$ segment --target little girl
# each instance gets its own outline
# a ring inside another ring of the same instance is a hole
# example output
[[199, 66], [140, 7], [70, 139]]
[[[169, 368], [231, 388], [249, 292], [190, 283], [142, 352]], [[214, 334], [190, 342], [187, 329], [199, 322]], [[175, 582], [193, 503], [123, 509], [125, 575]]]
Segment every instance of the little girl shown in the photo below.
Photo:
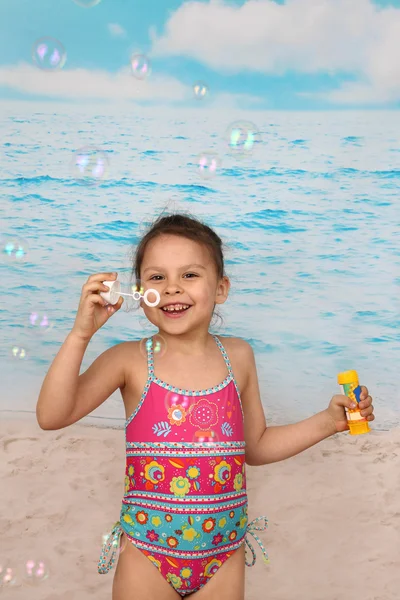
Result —
[[[90, 276], [84, 285], [74, 325], [46, 375], [37, 404], [37, 420], [42, 429], [59, 429], [75, 423], [93, 411], [119, 388], [125, 405], [126, 467], [125, 490], [120, 517], [103, 548], [98, 567], [99, 573], [108, 573], [119, 555], [113, 583], [113, 600], [175, 600], [190, 595], [195, 600], [244, 600], [245, 565], [255, 564], [255, 551], [247, 538], [251, 534], [258, 541], [266, 563], [269, 557], [255, 531], [266, 529], [267, 518], [262, 516], [248, 523], [245, 464], [256, 466], [283, 460], [299, 453], [331, 435], [348, 429], [345, 410], [352, 405], [346, 396], [334, 395], [327, 409], [308, 419], [293, 425], [267, 427], [259, 392], [254, 355], [250, 345], [242, 339], [212, 336], [208, 331], [216, 305], [227, 301], [230, 283], [225, 273], [221, 239], [212, 229], [193, 218], [176, 214], [159, 218], [140, 242], [136, 252], [134, 271], [138, 283], [144, 290], [156, 289], [160, 296], [159, 305], [150, 307], [142, 302], [143, 312], [159, 333], [144, 342], [132, 341], [119, 344], [102, 353], [83, 375], [79, 373], [85, 351], [92, 337], [123, 304], [122, 298], [112, 307], [99, 294], [110, 290], [101, 282], [118, 278], [116, 273], [101, 273]], [[366, 387], [362, 386], [362, 414], [370, 421], [374, 419], [372, 401]], [[246, 562], [245, 543], [252, 551], [252, 562]], [[160, 341], [165, 345], [165, 352], [157, 354]]]

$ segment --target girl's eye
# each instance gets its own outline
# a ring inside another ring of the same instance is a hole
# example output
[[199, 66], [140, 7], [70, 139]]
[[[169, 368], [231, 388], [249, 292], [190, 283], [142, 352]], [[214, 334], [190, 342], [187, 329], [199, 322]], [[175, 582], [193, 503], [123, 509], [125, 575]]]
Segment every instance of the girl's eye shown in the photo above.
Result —
[[[159, 275], [152, 275], [154, 276], [150, 277], [150, 280], [154, 280], [158, 281], [163, 278], [163, 276]], [[197, 277], [198, 277], [198, 275], [193, 273], [187, 273], [183, 276], [186, 277], [190, 276]], [[160, 279], [156, 279], [156, 278], [160, 278]]]

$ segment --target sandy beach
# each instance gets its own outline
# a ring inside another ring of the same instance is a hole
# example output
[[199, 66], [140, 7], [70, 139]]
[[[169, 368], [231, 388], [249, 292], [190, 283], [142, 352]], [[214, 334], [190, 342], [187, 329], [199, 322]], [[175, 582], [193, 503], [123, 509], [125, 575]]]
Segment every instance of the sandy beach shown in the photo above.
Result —
[[[269, 518], [269, 529], [260, 534], [269, 554], [271, 564], [265, 565], [256, 543], [257, 563], [253, 568], [246, 568], [246, 600], [398, 600], [400, 593], [400, 428], [386, 432], [374, 432], [354, 438], [346, 433], [335, 436], [289, 460], [261, 467], [247, 467], [250, 520], [262, 514]], [[103, 537], [119, 517], [124, 481], [124, 430], [101, 428], [80, 424], [58, 431], [42, 431], [33, 418], [24, 417], [19, 420], [1, 420], [0, 436], [2, 454], [0, 523], [1, 539], [0, 561], [16, 568], [30, 559], [45, 561], [50, 577], [34, 586], [20, 582], [8, 589], [0, 589], [0, 597], [9, 600], [26, 600], [28, 591], [29, 600], [110, 600], [113, 573], [98, 576], [97, 567]]]

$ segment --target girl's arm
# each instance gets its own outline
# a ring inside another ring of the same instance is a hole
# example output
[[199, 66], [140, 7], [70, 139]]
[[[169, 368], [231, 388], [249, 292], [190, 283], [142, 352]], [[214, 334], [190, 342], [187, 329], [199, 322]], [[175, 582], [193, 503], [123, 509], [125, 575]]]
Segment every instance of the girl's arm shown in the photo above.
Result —
[[245, 421], [246, 462], [251, 466], [258, 466], [280, 461], [294, 456], [336, 433], [336, 429], [333, 421], [326, 410], [298, 423], [281, 426], [267, 426], [264, 411], [261, 401], [254, 355], [252, 347], [242, 339], [241, 358], [242, 364], [249, 365], [247, 379], [241, 394], [242, 403]]
[[53, 361], [41, 387], [36, 409], [36, 415], [39, 426], [45, 430], [55, 430], [63, 428], [79, 420], [94, 410], [112, 394], [115, 390], [124, 385], [124, 373], [122, 356], [124, 343], [110, 348], [101, 354], [83, 374], [79, 375], [82, 361], [89, 341], [85, 341], [72, 332], [67, 337]]
[[279, 426], [268, 426], [265, 430], [258, 442], [254, 454], [254, 459], [253, 466], [258, 466], [284, 460], [300, 453], [336, 433], [337, 433], [334, 423], [325, 410], [311, 417], [294, 424]]

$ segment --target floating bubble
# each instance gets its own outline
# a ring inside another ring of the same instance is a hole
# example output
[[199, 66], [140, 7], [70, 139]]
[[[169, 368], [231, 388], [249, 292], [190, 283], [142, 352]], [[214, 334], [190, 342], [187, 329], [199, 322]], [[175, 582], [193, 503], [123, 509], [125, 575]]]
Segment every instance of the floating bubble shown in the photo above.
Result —
[[102, 1], [100, 0], [74, 0], [75, 3], [80, 6], [85, 8], [89, 8], [93, 7], [97, 5]]
[[12, 358], [18, 360], [23, 360], [27, 358], [28, 356], [28, 351], [26, 347], [22, 345], [18, 345], [14, 344], [11, 348], [10, 353]]
[[143, 296], [145, 290], [143, 285], [140, 281], [135, 284], [132, 284], [131, 288], [131, 292], [134, 300], [139, 301], [141, 296]]
[[[150, 307], [156, 307], [160, 302], [160, 294], [156, 289], [148, 287], [146, 289], [140, 281], [131, 286], [130, 294], [133, 299], [134, 303], [140, 303], [142, 299], [146, 305]], [[120, 294], [123, 295], [129, 295], [127, 294]]]
[[196, 82], [193, 86], [193, 89], [194, 95], [197, 100], [201, 100], [208, 96], [209, 90], [208, 86], [204, 83], [199, 81], [200, 82]]
[[238, 154], [250, 154], [253, 150], [256, 144], [261, 142], [260, 132], [255, 124], [247, 121], [236, 121], [229, 126], [226, 133], [226, 139], [232, 151]]
[[62, 69], [65, 64], [67, 56], [65, 49], [61, 42], [55, 38], [49, 37], [43, 37], [35, 41], [32, 50], [32, 57], [35, 64], [43, 70], [54, 71]]
[[29, 316], [29, 330], [39, 334], [45, 334], [53, 328], [54, 324], [49, 321], [47, 314], [43, 312], [38, 310], [39, 311], [32, 311]]
[[90, 185], [95, 185], [101, 182], [101, 180], [105, 178], [108, 172], [108, 160], [106, 155], [104, 152], [93, 146], [86, 146], [77, 150], [74, 157], [72, 165], [73, 177], [80, 182]]
[[49, 570], [47, 564], [43, 561], [30, 558], [24, 562], [22, 570], [22, 581], [24, 584], [37, 585], [49, 578]]
[[196, 163], [198, 166], [198, 171], [200, 175], [203, 179], [210, 179], [215, 176], [220, 166], [221, 162], [217, 154], [209, 152], [204, 152], [197, 157]]
[[147, 358], [147, 351], [150, 346], [152, 339], [153, 341], [153, 356], [162, 358], [165, 354], [167, 349], [167, 345], [166, 341], [161, 334], [156, 334], [149, 338], [145, 338], [141, 340], [140, 345], [140, 351], [143, 357]]
[[194, 398], [190, 396], [183, 395], [179, 395], [172, 391], [168, 391], [165, 396], [165, 401], [164, 399], [165, 407], [167, 410], [174, 407], [178, 405], [182, 407], [186, 414], [190, 414], [190, 409], [194, 402]]
[[149, 58], [144, 55], [136, 54], [131, 57], [131, 64], [132, 74], [138, 79], [143, 80], [149, 76], [151, 72], [151, 63]]
[[17, 572], [15, 568], [7, 561], [0, 561], [0, 589], [4, 589], [12, 587], [18, 584]]
[[200, 430], [194, 433], [192, 440], [195, 443], [200, 443], [205, 444], [203, 443], [211, 444], [216, 443], [220, 440], [219, 439], [218, 433], [213, 430], [204, 431]]
[[5, 259], [19, 262], [24, 260], [28, 254], [29, 248], [28, 244], [25, 240], [16, 238], [9, 237], [9, 238], [2, 240], [2, 255]]

